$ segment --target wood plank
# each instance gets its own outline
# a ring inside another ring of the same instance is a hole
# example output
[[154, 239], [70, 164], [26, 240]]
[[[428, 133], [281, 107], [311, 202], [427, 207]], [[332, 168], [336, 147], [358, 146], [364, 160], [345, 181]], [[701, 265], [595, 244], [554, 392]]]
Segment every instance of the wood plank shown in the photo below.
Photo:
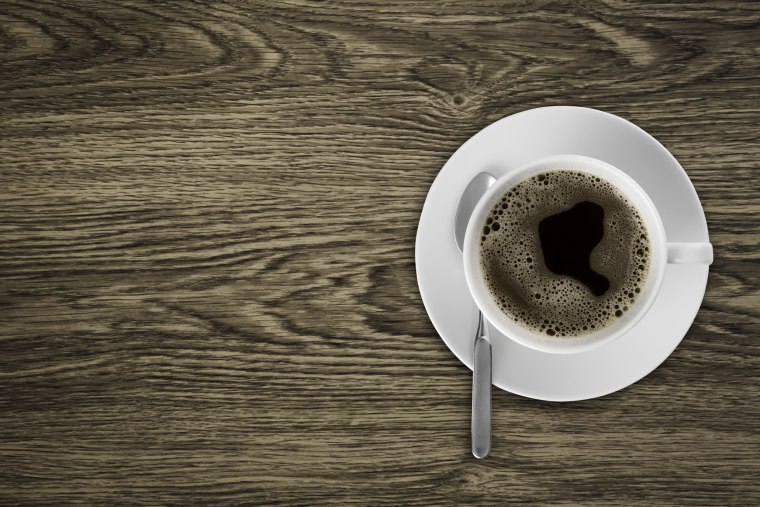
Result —
[[[0, 3], [0, 430], [0, 501], [4, 504], [359, 504], [760, 505], [760, 318], [757, 214], [760, 210], [757, 129], [760, 106], [760, 4], [751, 2], [681, 3], [576, 2], [256, 2], [16, 1]], [[494, 392], [494, 455], [478, 463], [469, 454], [470, 375], [436, 336], [419, 298], [414, 271], [415, 228], [428, 187], [447, 158], [471, 135], [504, 115], [556, 103], [589, 106], [622, 115], [657, 137], [684, 165], [704, 204], [716, 255], [703, 307], [684, 341], [664, 365], [634, 386], [599, 400], [552, 405]]]

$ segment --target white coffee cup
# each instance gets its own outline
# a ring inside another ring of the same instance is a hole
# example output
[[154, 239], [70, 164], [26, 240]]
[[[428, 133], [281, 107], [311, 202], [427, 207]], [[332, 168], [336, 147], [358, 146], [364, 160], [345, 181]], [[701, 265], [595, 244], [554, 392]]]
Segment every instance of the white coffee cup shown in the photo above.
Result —
[[[711, 264], [713, 256], [711, 243], [668, 243], [663, 224], [655, 206], [643, 189], [627, 174], [607, 163], [590, 157], [575, 155], [557, 155], [531, 162], [509, 172], [497, 180], [482, 197], [476, 206], [469, 221], [465, 236], [463, 256], [467, 284], [476, 303], [489, 323], [510, 339], [530, 348], [552, 353], [574, 353], [586, 351], [609, 342], [621, 336], [635, 325], [646, 314], [656, 297], [661, 287], [667, 263]], [[645, 224], [650, 240], [650, 269], [636, 301], [622, 317], [593, 333], [577, 337], [554, 337], [532, 331], [511, 319], [494, 301], [481, 273], [479, 254], [481, 232], [492, 206], [511, 188], [528, 178], [544, 172], [557, 170], [579, 170], [603, 178], [619, 189], [637, 209]]]

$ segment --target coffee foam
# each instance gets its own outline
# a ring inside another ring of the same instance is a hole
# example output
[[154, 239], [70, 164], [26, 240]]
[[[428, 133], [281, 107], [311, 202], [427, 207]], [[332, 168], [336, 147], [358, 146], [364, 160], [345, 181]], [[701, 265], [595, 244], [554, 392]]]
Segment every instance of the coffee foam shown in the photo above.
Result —
[[[637, 209], [613, 184], [592, 174], [577, 170], [552, 170], [528, 178], [506, 191], [493, 205], [482, 227], [480, 258], [481, 273], [492, 297], [504, 313], [520, 325], [538, 333], [556, 337], [575, 337], [593, 333], [624, 317], [636, 304], [648, 275], [650, 264], [650, 243], [646, 227]], [[607, 277], [611, 285], [603, 295], [597, 296], [587, 287], [574, 278], [553, 273], [545, 266], [537, 227], [544, 218], [568, 210], [583, 200], [596, 203], [604, 209], [604, 236], [591, 252], [590, 265], [593, 270]]]

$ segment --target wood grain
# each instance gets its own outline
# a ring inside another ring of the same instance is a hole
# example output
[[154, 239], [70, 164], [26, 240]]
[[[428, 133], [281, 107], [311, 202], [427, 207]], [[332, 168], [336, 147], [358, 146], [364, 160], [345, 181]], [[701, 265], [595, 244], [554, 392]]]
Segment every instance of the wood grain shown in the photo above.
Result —
[[[21, 505], [112, 504], [389, 505], [471, 504], [634, 505], [760, 505], [760, 352], [758, 116], [760, 112], [760, 3], [501, 2], [322, 1], [0, 1], [0, 503]], [[605, 398], [570, 404], [542, 403], [499, 392], [494, 395], [494, 455], [479, 463], [469, 456], [469, 371], [447, 350], [428, 321], [416, 287], [413, 251], [417, 220], [429, 185], [450, 154], [475, 132], [499, 118], [528, 108], [559, 103], [596, 107], [632, 120], [662, 141], [688, 170], [705, 207], [716, 255], [703, 308], [685, 340], [664, 365], [636, 385]]]

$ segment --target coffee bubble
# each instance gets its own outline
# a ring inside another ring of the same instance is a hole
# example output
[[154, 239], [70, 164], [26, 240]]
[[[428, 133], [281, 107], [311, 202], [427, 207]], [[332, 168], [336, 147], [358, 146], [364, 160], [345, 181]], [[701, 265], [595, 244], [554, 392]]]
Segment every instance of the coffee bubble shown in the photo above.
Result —
[[581, 336], [601, 329], [622, 318], [635, 307], [650, 266], [649, 236], [639, 212], [617, 187], [604, 179], [579, 170], [551, 170], [523, 180], [495, 200], [482, 226], [480, 249], [480, 266], [483, 279], [495, 302], [506, 315], [532, 331], [555, 337]]

